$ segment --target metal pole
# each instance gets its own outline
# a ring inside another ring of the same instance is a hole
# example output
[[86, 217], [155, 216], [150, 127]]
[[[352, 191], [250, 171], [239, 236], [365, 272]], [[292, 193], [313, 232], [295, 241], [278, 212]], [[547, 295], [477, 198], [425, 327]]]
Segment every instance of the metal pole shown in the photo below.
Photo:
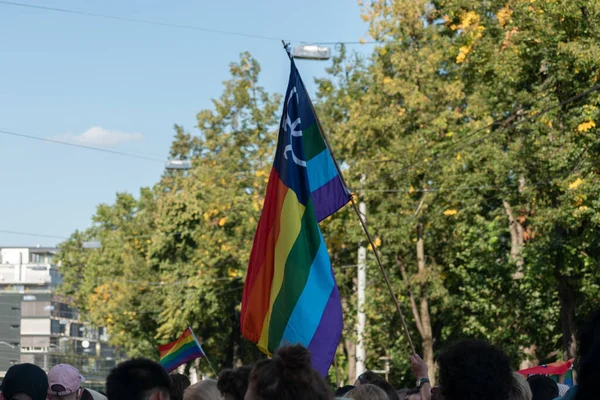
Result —
[[[366, 287], [366, 264], [367, 250], [364, 242], [361, 242], [358, 251], [357, 294], [358, 302], [357, 307], [357, 333], [356, 356], [356, 374], [359, 376], [366, 371], [366, 351], [364, 345], [364, 333], [366, 324], [365, 303], [366, 297], [365, 293]], [[359, 211], [366, 223], [366, 203], [362, 200], [359, 204]], [[361, 182], [365, 182], [365, 175], [362, 175]]]

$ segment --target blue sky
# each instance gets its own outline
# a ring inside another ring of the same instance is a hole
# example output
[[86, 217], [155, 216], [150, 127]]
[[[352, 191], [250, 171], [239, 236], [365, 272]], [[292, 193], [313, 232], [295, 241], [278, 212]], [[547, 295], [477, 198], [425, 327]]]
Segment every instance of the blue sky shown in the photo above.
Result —
[[[0, 4], [0, 130], [52, 138], [166, 159], [173, 133], [173, 124], [178, 123], [195, 133], [195, 113], [211, 106], [211, 99], [221, 95], [221, 82], [229, 78], [229, 63], [238, 59], [239, 53], [246, 50], [258, 59], [262, 68], [261, 84], [272, 92], [284, 92], [287, 82], [288, 62], [279, 42], [103, 19]], [[138, 193], [140, 186], [150, 186], [158, 180], [164, 167], [161, 163], [96, 152], [0, 134], [0, 230], [68, 237], [74, 230], [87, 228], [98, 203], [113, 201], [116, 192]], [[367, 27], [360, 18], [360, 9], [355, 0], [235, 0], [225, 1], [159, 0], [97, 1], [53, 0], [22, 1], [26, 3], [103, 14], [312, 42], [354, 41], [366, 36]], [[56, 245], [61, 239], [0, 233], [0, 246]], [[327, 62], [299, 61], [298, 67], [310, 91], [314, 91], [313, 77], [324, 76]], [[352, 47], [366, 54], [372, 47], [366, 45]]]

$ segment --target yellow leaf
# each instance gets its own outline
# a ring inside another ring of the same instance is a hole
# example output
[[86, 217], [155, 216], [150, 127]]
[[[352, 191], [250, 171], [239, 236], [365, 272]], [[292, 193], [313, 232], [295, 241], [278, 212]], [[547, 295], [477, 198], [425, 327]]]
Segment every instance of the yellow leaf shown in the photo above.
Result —
[[580, 132], [585, 132], [591, 129], [596, 127], [596, 125], [594, 121], [587, 121], [578, 125], [577, 130]]
[[510, 21], [510, 17], [512, 16], [512, 10], [510, 10], [507, 5], [507, 7], [502, 8], [496, 15], [497, 18], [501, 27], [505, 27], [506, 23]]
[[471, 47], [470, 45], [468, 46], [461, 46], [459, 49], [459, 53], [456, 58], [456, 63], [459, 64], [465, 61], [466, 57], [470, 52], [471, 51]]
[[446, 216], [451, 216], [456, 215], [458, 211], [455, 209], [450, 209], [446, 210], [442, 213]]
[[580, 178], [578, 178], [570, 184], [568, 185], [569, 189], [574, 190], [578, 187], [583, 183], [584, 183], [584, 180]]
[[381, 243], [381, 239], [380, 238], [376, 238], [374, 241], [375, 248], [376, 247], [380, 247], [382, 242]]
[[459, 161], [460, 161], [462, 157], [460, 153], [458, 153], [456, 157], [456, 160]]
[[411, 185], [409, 189], [409, 193], [413, 193], [415, 190], [413, 186]]

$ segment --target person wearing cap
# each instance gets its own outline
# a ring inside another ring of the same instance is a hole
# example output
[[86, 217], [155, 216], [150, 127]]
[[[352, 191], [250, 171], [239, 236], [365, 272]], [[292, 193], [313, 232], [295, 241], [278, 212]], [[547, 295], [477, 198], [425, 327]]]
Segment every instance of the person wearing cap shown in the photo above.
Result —
[[59, 364], [51, 368], [48, 374], [48, 400], [105, 400], [106, 397], [97, 392], [83, 388], [82, 384], [85, 382], [85, 378], [81, 376], [77, 368], [67, 364]]
[[3, 400], [46, 400], [48, 388], [48, 380], [45, 372], [40, 368], [32, 364], [25, 363], [13, 366], [7, 371], [0, 387], [1, 394], [0, 397]]

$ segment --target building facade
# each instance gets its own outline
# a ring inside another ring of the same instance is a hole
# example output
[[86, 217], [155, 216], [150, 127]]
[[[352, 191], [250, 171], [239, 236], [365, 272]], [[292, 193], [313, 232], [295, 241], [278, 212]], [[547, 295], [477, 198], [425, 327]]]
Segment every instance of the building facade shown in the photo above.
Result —
[[95, 328], [81, 321], [77, 308], [72, 307], [70, 300], [57, 295], [56, 290], [61, 281], [58, 267], [54, 262], [56, 248], [30, 247], [12, 248], [0, 248], [0, 317], [3, 322], [0, 326], [0, 379], [10, 366], [19, 363], [33, 363], [47, 370], [56, 364], [63, 363], [74, 365], [87, 380], [87, 387], [101, 387], [109, 370], [115, 365], [116, 359], [115, 351], [108, 343], [108, 336], [104, 328]]

